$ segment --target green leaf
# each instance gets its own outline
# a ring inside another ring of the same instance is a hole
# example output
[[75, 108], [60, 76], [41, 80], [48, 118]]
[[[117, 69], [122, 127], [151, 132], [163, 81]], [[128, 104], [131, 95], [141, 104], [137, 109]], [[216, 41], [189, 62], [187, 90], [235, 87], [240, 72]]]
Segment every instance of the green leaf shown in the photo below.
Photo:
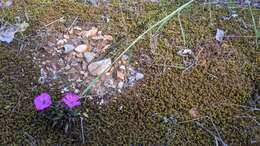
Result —
[[59, 122], [55, 121], [52, 123], [52, 128], [54, 128], [58, 123]]
[[77, 108], [73, 111], [78, 112], [80, 112], [81, 109], [79, 108]]
[[259, 38], [260, 38], [260, 29], [256, 31], [256, 37]]
[[69, 125], [70, 124], [66, 123], [65, 127], [66, 128], [64, 129], [66, 134], [68, 131]]

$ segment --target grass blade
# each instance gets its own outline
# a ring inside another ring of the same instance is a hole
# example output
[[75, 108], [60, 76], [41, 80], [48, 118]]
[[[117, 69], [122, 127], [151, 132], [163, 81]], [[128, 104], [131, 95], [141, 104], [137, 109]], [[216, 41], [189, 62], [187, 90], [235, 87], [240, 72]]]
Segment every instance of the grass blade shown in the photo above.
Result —
[[190, 5], [190, 4], [195, 1], [194, 0], [190, 0], [190, 1], [181, 6], [174, 11], [170, 14], [165, 17], [153, 25], [145, 31], [134, 40], [120, 55], [114, 60], [110, 66], [105, 69], [105, 71], [98, 76], [92, 81], [91, 82], [87, 87], [81, 94], [81, 98], [82, 97], [87, 93], [89, 92], [93, 85], [95, 85], [95, 84], [101, 77], [103, 75], [116, 63], [117, 63], [120, 58], [131, 48], [139, 41], [148, 33], [155, 28], [162, 24], [166, 23], [168, 21], [174, 16], [186, 7]]

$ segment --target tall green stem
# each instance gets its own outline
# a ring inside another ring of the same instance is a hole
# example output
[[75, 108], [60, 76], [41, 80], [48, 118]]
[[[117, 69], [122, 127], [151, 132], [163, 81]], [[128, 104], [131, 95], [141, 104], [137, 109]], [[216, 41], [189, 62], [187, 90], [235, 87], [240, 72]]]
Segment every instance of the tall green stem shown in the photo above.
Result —
[[132, 47], [139, 41], [148, 33], [155, 28], [161, 25], [161, 24], [165, 24], [168, 21], [175, 15], [185, 8], [186, 7], [190, 5], [194, 0], [190, 0], [190, 1], [178, 8], [170, 14], [165, 17], [153, 25], [140, 35], [121, 53], [112, 63], [110, 66], [105, 69], [105, 71], [98, 76], [92, 81], [90, 83], [85, 90], [81, 93], [81, 97], [83, 97], [101, 77], [103, 75], [115, 64], [116, 64], [121, 57]]

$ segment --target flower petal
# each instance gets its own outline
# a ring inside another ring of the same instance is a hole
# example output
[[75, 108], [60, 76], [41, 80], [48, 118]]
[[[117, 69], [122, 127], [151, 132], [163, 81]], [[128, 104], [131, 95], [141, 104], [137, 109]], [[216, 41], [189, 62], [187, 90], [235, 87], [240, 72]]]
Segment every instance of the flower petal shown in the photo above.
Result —
[[41, 93], [41, 94], [35, 97], [34, 102], [35, 107], [37, 111], [45, 109], [51, 106], [52, 102], [50, 95], [47, 93]]

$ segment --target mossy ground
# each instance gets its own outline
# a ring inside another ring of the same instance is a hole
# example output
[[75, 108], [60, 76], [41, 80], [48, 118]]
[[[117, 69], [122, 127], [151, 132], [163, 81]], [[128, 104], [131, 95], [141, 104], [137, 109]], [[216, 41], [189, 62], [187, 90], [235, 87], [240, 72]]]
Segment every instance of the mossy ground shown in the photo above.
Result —
[[[216, 28], [221, 28], [227, 31], [227, 34], [234, 34], [238, 36], [254, 34], [251, 24], [251, 17], [249, 11], [245, 9], [237, 9], [240, 18], [228, 21], [224, 21], [219, 17], [228, 15], [228, 9], [213, 7], [212, 12], [212, 25], [209, 25], [209, 8], [197, 3], [182, 13], [181, 18], [186, 35], [186, 46], [184, 46], [177, 17], [175, 18], [163, 29], [158, 37], [158, 48], [151, 53], [149, 36], [140, 42], [129, 52], [133, 60], [138, 60], [143, 53], [148, 54], [153, 60], [152, 64], [142, 64], [138, 66], [145, 74], [145, 80], [130, 89], [122, 95], [118, 95], [117, 99], [101, 107], [91, 101], [83, 100], [82, 111], [87, 113], [89, 118], [85, 120], [84, 126], [87, 145], [186, 145], [214, 145], [215, 138], [199, 127], [189, 114], [189, 110], [194, 107], [198, 108], [200, 119], [196, 120], [210, 130], [215, 132], [214, 127], [210, 120], [212, 118], [224, 141], [230, 145], [249, 145], [252, 140], [260, 139], [260, 131], [255, 122], [250, 116], [259, 120], [259, 113], [241, 107], [237, 105], [247, 105], [253, 91], [251, 83], [255, 78], [253, 59], [255, 48], [254, 38], [238, 38], [225, 40], [223, 44], [218, 44], [214, 39]], [[117, 50], [113, 55], [123, 50], [128, 43], [135, 38], [152, 24], [179, 6], [182, 2], [155, 4], [138, 2], [119, 3], [114, 1], [108, 5], [102, 5], [97, 8], [65, 0], [58, 1], [26, 0], [20, 1], [16, 0], [13, 8], [2, 10], [1, 14], [6, 21], [14, 22], [16, 15], [28, 20], [31, 26], [24, 36], [18, 36], [32, 43], [23, 51], [19, 52], [19, 42], [12, 45], [2, 45], [0, 51], [0, 75], [1, 79], [0, 90], [0, 123], [1, 127], [0, 134], [0, 145], [27, 145], [35, 140], [38, 145], [76, 145], [81, 143], [79, 124], [71, 134], [66, 135], [61, 131], [46, 127], [45, 121], [38, 118], [32, 104], [33, 97], [42, 91], [47, 91], [55, 97], [60, 95], [55, 88], [50, 89], [47, 85], [39, 85], [37, 81], [40, 71], [34, 66], [30, 55], [36, 44], [42, 40], [41, 36], [25, 37], [33, 34], [45, 25], [63, 16], [68, 21], [54, 24], [58, 31], [60, 26], [69, 26], [75, 18], [79, 16], [79, 23], [92, 23], [104, 31], [111, 34], [116, 38]], [[179, 63], [181, 58], [176, 55], [177, 46], [188, 47], [194, 51], [198, 58], [198, 64], [192, 71], [188, 71], [183, 74], [180, 69], [163, 67], [165, 63], [169, 65]], [[169, 117], [174, 116], [177, 120], [176, 124], [163, 123], [159, 117]], [[110, 16], [110, 21], [106, 24], [103, 19], [104, 14]], [[239, 19], [243, 19], [248, 26], [245, 30]], [[254, 11], [255, 16], [260, 16], [260, 11]], [[172, 134], [167, 133], [168, 129], [173, 130]], [[153, 117], [156, 112], [158, 117]], [[30, 138], [29, 133], [34, 139]], [[202, 118], [206, 116], [211, 118]]]

